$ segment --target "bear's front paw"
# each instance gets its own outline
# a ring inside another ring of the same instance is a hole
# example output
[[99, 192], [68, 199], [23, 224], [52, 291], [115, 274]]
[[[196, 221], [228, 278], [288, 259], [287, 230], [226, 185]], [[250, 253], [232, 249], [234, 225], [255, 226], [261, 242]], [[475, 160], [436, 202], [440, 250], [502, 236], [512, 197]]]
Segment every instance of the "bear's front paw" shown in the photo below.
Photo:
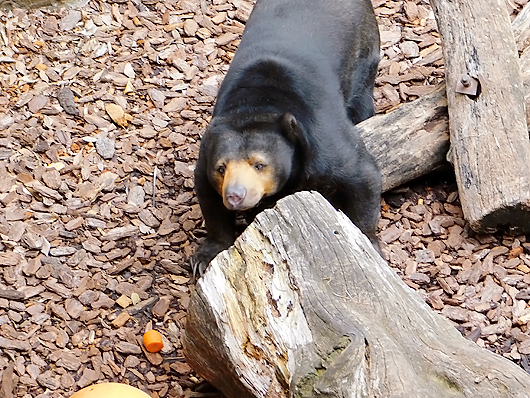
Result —
[[202, 276], [208, 264], [209, 263], [200, 258], [196, 253], [190, 257], [189, 261], [192, 271], [192, 283], [195, 282], [198, 276]]
[[209, 264], [215, 257], [219, 253], [229, 247], [229, 244], [225, 244], [218, 242], [214, 241], [210, 241], [207, 239], [195, 253], [191, 256], [189, 260], [192, 271], [192, 280], [195, 281], [198, 277], [202, 276]]

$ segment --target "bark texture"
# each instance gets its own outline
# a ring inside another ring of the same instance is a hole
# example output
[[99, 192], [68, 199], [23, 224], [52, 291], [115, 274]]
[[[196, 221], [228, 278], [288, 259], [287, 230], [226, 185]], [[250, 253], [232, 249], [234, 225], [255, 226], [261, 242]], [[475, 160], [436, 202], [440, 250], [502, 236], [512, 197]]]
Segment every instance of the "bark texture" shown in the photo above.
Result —
[[[424, 96], [413, 102], [405, 104], [387, 114], [375, 116], [359, 124], [365, 144], [375, 157], [382, 171], [383, 177], [383, 190], [387, 191], [409, 182], [441, 167], [447, 167], [446, 157], [449, 147], [449, 123], [447, 109], [447, 99], [444, 84], [431, 93]], [[530, 51], [525, 51], [530, 44], [526, 36], [530, 34], [530, 13], [530, 2], [524, 8], [512, 23], [512, 28], [519, 51], [522, 53], [519, 61], [523, 75], [524, 91], [524, 100], [527, 112], [526, 122], [530, 125]]]
[[357, 125], [361, 128], [361, 135], [368, 149], [376, 159], [383, 175], [383, 191], [387, 191], [425, 175], [444, 166], [448, 166], [446, 156], [449, 149], [449, 140], [447, 106], [445, 87], [441, 86], [431, 94], [424, 96], [413, 102], [407, 103], [387, 114], [374, 116]]
[[[432, 4], [441, 36], [445, 62], [447, 95], [452, 156], [464, 216], [475, 231], [493, 232], [500, 227], [509, 226], [516, 234], [530, 231], [530, 176], [527, 170], [530, 159], [530, 144], [526, 122], [523, 81], [519, 66], [518, 54], [507, 11], [503, 0], [494, 0], [485, 2], [433, 0]], [[458, 93], [457, 85], [465, 73], [480, 82], [476, 96]]]
[[216, 386], [228, 397], [378, 397], [437, 398], [462, 397], [521, 398], [530, 396], [530, 376], [515, 364], [464, 339], [449, 322], [429, 308], [416, 292], [407, 287], [376, 252], [368, 240], [343, 214], [338, 212], [317, 193], [302, 192], [281, 200], [275, 208], [261, 213], [230, 249], [222, 253], [214, 260], [198, 283], [188, 309], [186, 333], [183, 340], [187, 361], [196, 371]]

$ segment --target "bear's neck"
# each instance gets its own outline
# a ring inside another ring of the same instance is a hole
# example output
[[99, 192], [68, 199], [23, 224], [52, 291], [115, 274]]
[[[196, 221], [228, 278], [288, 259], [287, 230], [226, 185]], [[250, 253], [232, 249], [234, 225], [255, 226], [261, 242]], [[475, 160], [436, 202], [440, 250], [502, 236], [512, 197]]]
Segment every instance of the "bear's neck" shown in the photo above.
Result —
[[246, 114], [275, 114], [280, 115], [289, 112], [300, 120], [304, 119], [309, 116], [309, 108], [303, 99], [306, 93], [300, 93], [296, 87], [304, 87], [304, 85], [293, 81], [294, 73], [290, 73], [289, 67], [281, 64], [274, 60], [261, 60], [254, 65], [240, 69], [236, 68], [229, 71], [221, 87], [214, 111], [214, 115], [231, 116]]

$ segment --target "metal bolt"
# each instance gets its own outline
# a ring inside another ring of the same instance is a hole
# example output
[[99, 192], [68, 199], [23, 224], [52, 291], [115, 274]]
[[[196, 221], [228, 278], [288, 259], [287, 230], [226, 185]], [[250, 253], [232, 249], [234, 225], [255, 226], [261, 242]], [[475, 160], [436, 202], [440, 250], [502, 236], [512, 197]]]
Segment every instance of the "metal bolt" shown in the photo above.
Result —
[[461, 77], [461, 82], [464, 87], [469, 87], [471, 84], [471, 79], [469, 75], [465, 75]]

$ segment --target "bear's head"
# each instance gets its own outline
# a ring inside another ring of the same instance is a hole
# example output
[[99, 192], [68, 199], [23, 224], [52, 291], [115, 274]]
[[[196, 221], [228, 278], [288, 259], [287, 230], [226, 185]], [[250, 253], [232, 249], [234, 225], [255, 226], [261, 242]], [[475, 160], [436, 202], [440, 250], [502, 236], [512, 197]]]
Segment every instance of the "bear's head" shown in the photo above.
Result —
[[207, 172], [210, 183], [222, 197], [224, 205], [231, 210], [246, 210], [256, 207], [263, 199], [279, 192], [293, 175], [298, 167], [295, 159], [300, 133], [297, 121], [290, 113], [282, 116], [266, 115], [256, 115], [241, 117], [213, 117], [201, 144], [201, 148], [207, 162]]

